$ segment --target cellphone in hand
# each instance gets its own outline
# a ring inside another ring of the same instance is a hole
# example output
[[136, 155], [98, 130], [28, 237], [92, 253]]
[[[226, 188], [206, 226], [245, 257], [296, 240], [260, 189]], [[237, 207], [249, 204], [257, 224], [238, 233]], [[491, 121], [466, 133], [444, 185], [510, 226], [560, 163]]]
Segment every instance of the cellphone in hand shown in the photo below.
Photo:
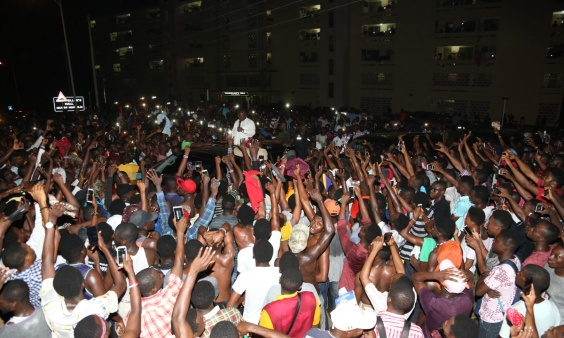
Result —
[[265, 160], [263, 155], [260, 155], [259, 158], [259, 163], [262, 165], [263, 164]]
[[127, 248], [124, 246], [119, 246], [116, 248], [117, 254], [117, 265], [119, 266], [123, 266], [124, 264], [123, 256], [125, 256], [126, 259], [127, 257]]
[[540, 213], [545, 210], [544, 209], [544, 208], [542, 204], [537, 204], [535, 207], [535, 213]]
[[88, 203], [92, 203], [92, 199], [94, 194], [94, 190], [92, 189], [88, 189], [87, 191], [86, 202]]
[[353, 199], [355, 195], [354, 194], [354, 188], [352, 187], [347, 188], [349, 189], [349, 194], [351, 197], [351, 199]]
[[137, 174], [136, 172], [136, 180], [141, 180], [142, 178], [142, 173], [138, 172]]
[[91, 227], [87, 227], [87, 235], [89, 242], [91, 246], [97, 246], [98, 244], [98, 233], [97, 226], [89, 226]]
[[26, 211], [26, 207], [25, 202], [23, 205], [19, 207], [19, 208], [7, 217], [8, 220], [13, 221], [18, 221], [22, 219], [24, 214]]
[[467, 235], [472, 236], [472, 230], [467, 226], [463, 228], [464, 231]]
[[180, 206], [174, 206], [173, 209], [174, 216], [177, 222], [178, 221], [183, 217], [183, 208]]
[[434, 165], [432, 164], [428, 164], [427, 166], [427, 170], [433, 170], [434, 169]]
[[196, 171], [200, 171], [203, 166], [202, 163], [202, 161], [196, 161], [195, 164], [195, 169]]
[[493, 188], [492, 190], [492, 194], [495, 195], [499, 195], [501, 192], [499, 188]]
[[504, 175], [504, 173], [505, 173], [503, 169], [499, 169], [498, 171], [498, 175]]
[[523, 286], [523, 293], [527, 295], [529, 294], [531, 289], [532, 283], [532, 277], [527, 277]]
[[384, 243], [387, 244], [390, 240], [392, 236], [392, 232], [388, 232], [384, 234]]
[[203, 174], [201, 175], [207, 175], [208, 174], [208, 170], [207, 169], [203, 169], [201, 173]]

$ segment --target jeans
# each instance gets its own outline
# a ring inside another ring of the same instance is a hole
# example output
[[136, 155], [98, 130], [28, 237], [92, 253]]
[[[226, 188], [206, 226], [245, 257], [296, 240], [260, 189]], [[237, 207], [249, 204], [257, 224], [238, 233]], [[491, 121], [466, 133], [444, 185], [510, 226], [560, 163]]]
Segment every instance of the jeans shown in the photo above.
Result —
[[485, 322], [482, 320], [480, 320], [479, 325], [479, 338], [497, 338], [499, 335], [500, 330], [502, 326], [502, 321], [495, 323], [491, 323]]
[[332, 281], [330, 282], [329, 283], [329, 291], [328, 289], [329, 302], [327, 306], [327, 312], [330, 313], [336, 307], [335, 302], [339, 295], [339, 282], [337, 281]]
[[325, 282], [321, 283], [318, 283], [317, 285], [319, 289], [320, 309], [320, 324], [319, 328], [323, 330], [328, 330], [329, 326], [328, 325], [327, 314], [326, 310], [328, 294], [329, 284], [329, 282]]

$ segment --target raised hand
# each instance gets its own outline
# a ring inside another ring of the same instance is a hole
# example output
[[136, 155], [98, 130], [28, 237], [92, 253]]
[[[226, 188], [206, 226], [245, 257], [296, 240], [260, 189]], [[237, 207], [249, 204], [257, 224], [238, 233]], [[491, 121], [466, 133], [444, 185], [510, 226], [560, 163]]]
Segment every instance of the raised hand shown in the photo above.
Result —
[[161, 186], [162, 182], [162, 175], [160, 175], [154, 170], [156, 169], [151, 169], [147, 171], [147, 177], [152, 181], [155, 186]]
[[383, 247], [384, 243], [384, 237], [382, 236], [378, 236], [372, 241], [371, 246], [371, 253], [375, 252], [379, 252]]
[[189, 271], [193, 273], [198, 273], [207, 270], [209, 266], [213, 263], [214, 254], [211, 247], [201, 248], [198, 253], [196, 257], [190, 265]]
[[321, 203], [322, 201], [322, 197], [318, 189], [312, 189], [308, 191], [308, 196], [309, 194], [310, 198], [316, 202]]
[[180, 235], [176, 237], [179, 238], [183, 237], [183, 236], [186, 231], [188, 224], [186, 217], [182, 217], [181, 219], [177, 221], [176, 218], [173, 218], [173, 223], [176, 229], [177, 235]]
[[39, 182], [34, 185], [29, 193], [35, 201], [39, 203], [42, 207], [46, 205], [47, 198], [45, 192], [43, 183]]

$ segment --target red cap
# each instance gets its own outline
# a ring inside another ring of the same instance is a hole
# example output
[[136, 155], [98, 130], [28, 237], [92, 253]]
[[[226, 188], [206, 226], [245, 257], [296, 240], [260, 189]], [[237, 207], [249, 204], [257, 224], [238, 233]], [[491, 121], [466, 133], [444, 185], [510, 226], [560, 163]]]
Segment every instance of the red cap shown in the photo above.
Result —
[[193, 179], [188, 179], [184, 180], [180, 178], [177, 178], [176, 182], [178, 186], [189, 194], [193, 194], [195, 192], [197, 188], [196, 184]]

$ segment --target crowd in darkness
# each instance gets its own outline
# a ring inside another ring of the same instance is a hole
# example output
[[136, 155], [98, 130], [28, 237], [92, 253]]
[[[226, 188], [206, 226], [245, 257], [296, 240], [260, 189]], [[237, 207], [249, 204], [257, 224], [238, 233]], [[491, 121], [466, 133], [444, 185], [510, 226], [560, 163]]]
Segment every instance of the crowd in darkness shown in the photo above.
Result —
[[[420, 133], [422, 126], [404, 112], [382, 118], [327, 109], [316, 113], [263, 111], [222, 108], [190, 110], [158, 107], [153, 111], [121, 110], [109, 113], [63, 114], [53, 120], [17, 120], [3, 128], [0, 138], [0, 297], [1, 337], [243, 337], [447, 337], [564, 337], [564, 146], [558, 134], [520, 129], [511, 135], [496, 129], [478, 135], [479, 123], [460, 128], [458, 115], [442, 123], [440, 132]], [[387, 129], [389, 144], [374, 144], [364, 135]]]

